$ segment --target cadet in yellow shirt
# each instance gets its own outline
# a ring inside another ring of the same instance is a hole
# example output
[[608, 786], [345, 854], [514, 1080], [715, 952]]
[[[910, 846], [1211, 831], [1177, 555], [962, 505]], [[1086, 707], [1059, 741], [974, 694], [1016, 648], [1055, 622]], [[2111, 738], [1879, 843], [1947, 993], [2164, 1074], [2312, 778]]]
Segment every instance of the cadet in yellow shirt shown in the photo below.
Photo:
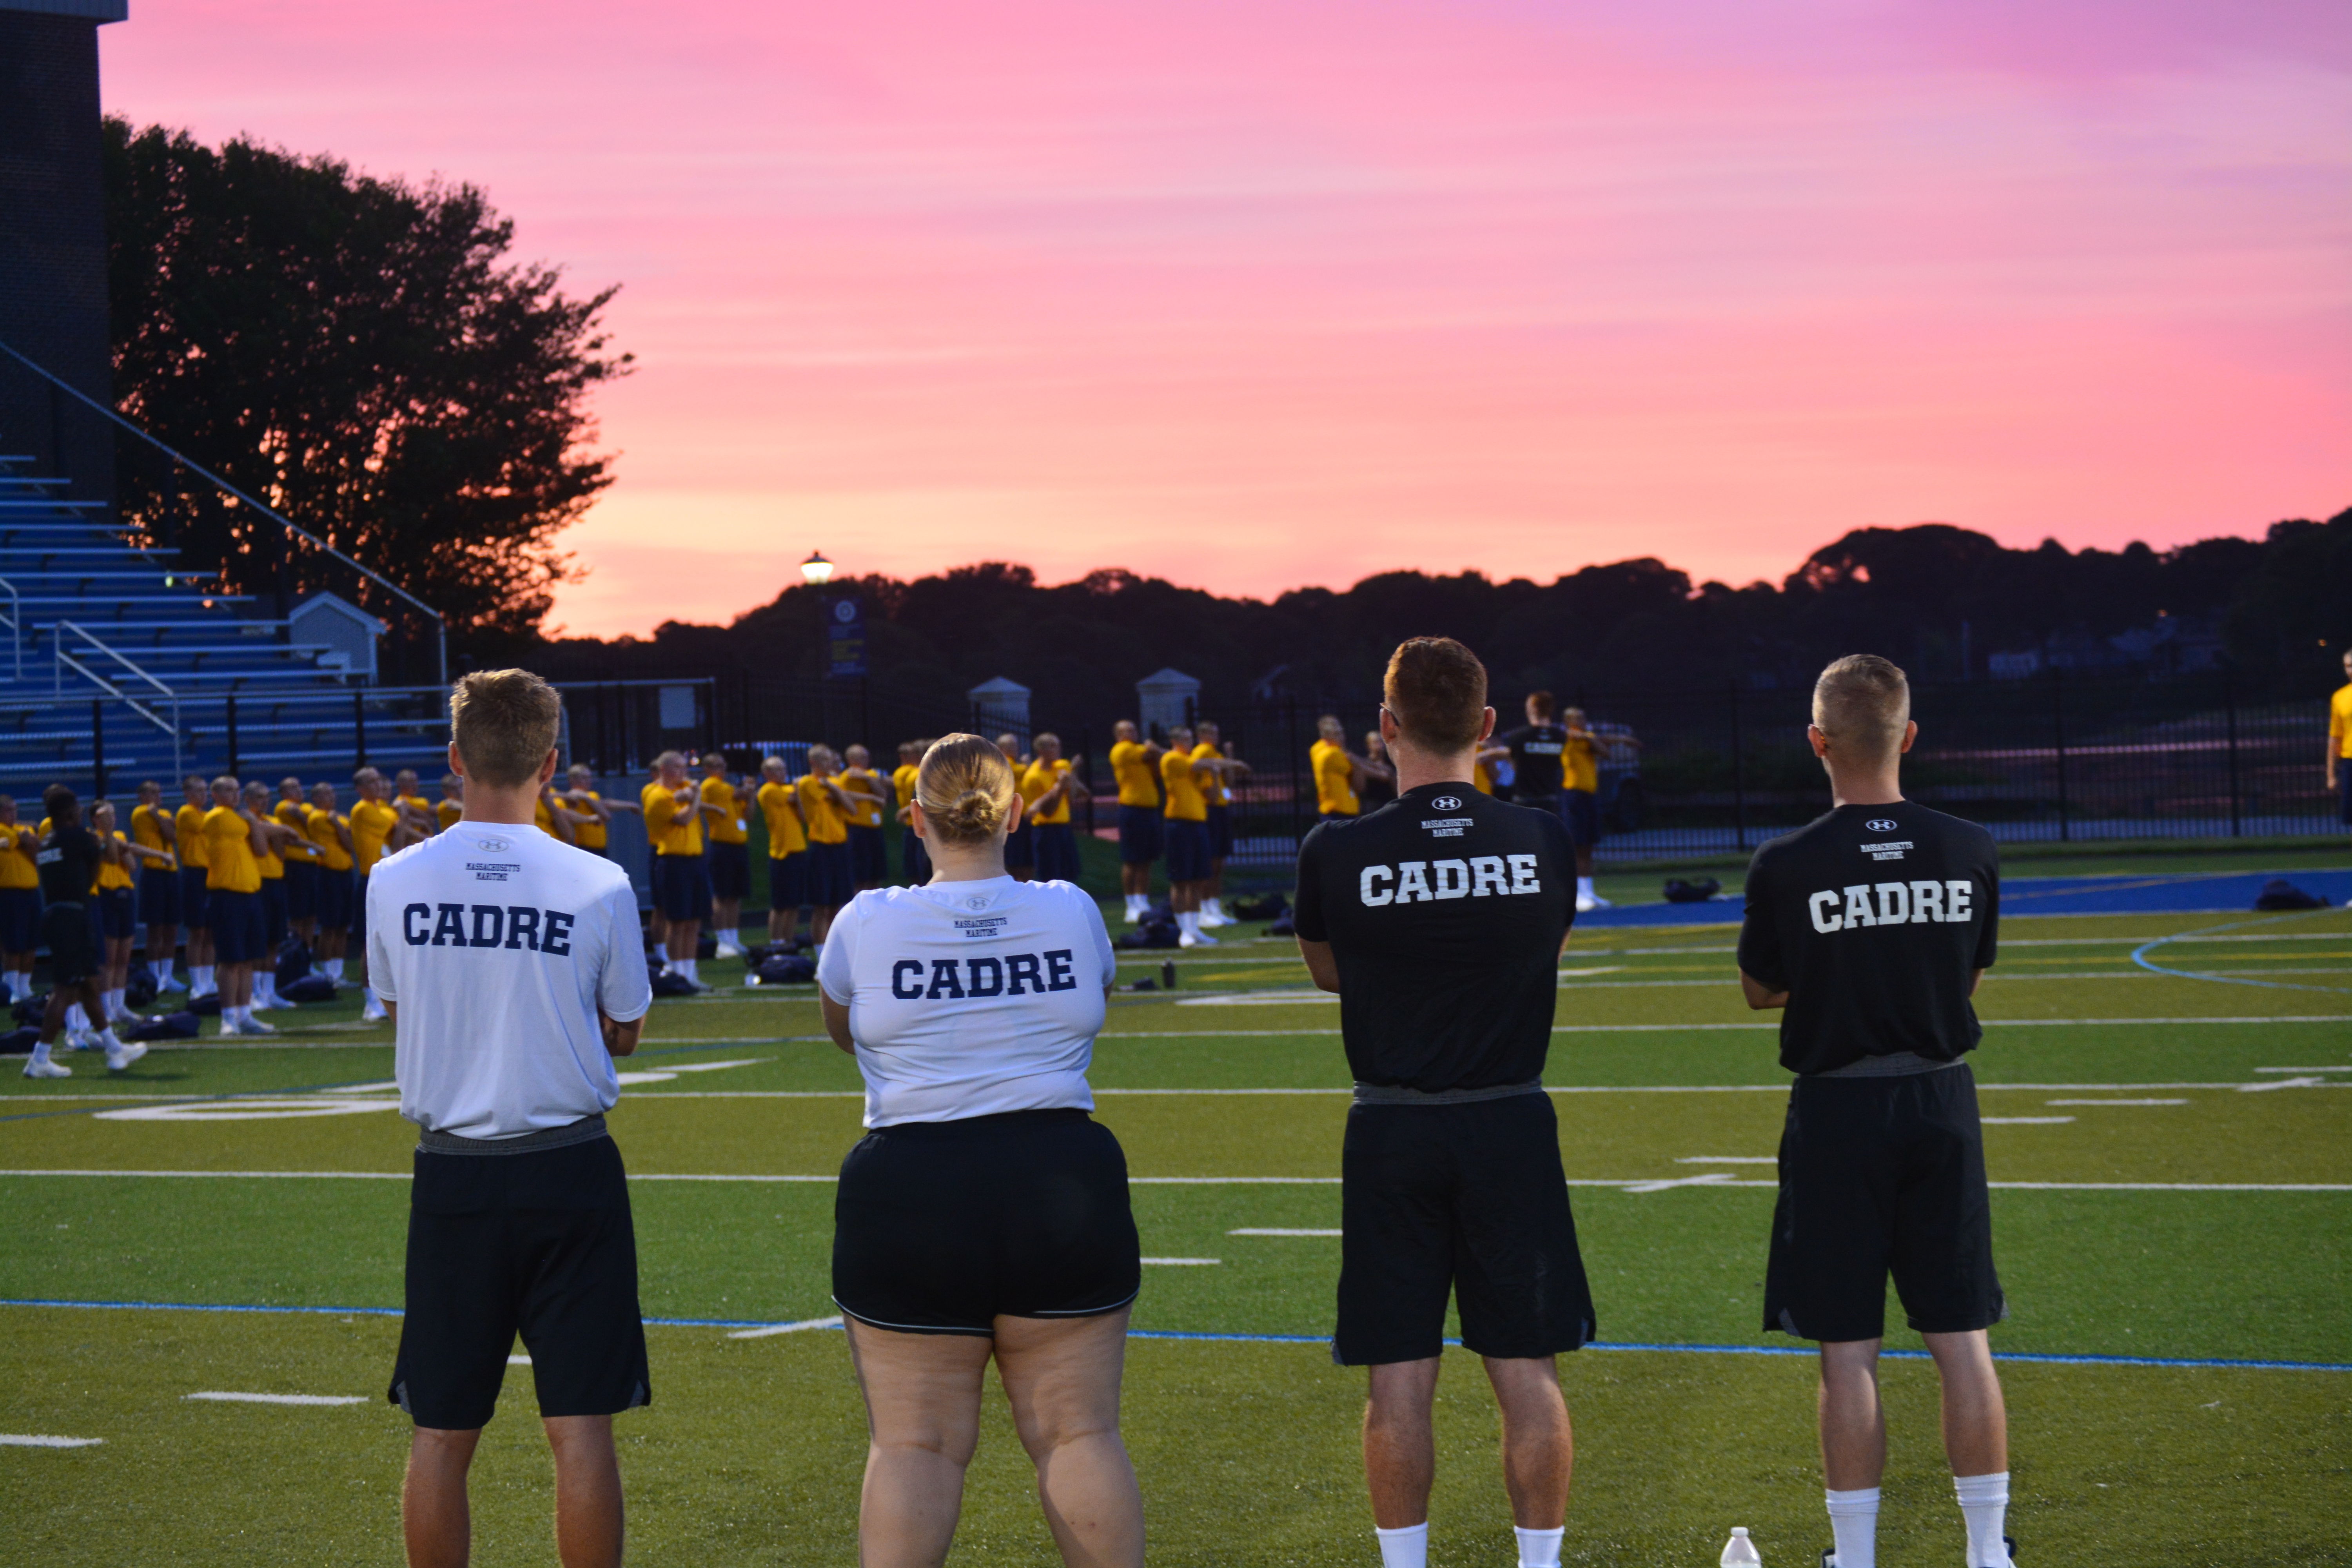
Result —
[[714, 751], [704, 754], [705, 778], [700, 788], [698, 806], [708, 843], [709, 875], [712, 891], [711, 916], [716, 942], [715, 958], [743, 958], [739, 931], [741, 901], [750, 892], [748, 812], [750, 802], [739, 794], [729, 773], [725, 753]]
[[39, 938], [42, 907], [37, 860], [37, 840], [33, 831], [18, 824], [16, 805], [13, 797], [0, 795], [0, 955], [5, 955], [9, 994], [19, 1001], [33, 994], [32, 973]]
[[829, 748], [821, 744], [810, 747], [810, 773], [796, 781], [794, 787], [808, 841], [808, 897], [813, 911], [812, 936], [820, 946], [826, 938], [835, 912], [854, 896], [853, 865], [847, 840], [853, 802], [837, 779], [841, 758]]
[[1024, 803], [1024, 826], [1033, 829], [1036, 875], [1043, 879], [1078, 883], [1082, 869], [1072, 816], [1072, 802], [1089, 798], [1085, 784], [1074, 775], [1071, 763], [1063, 757], [1058, 735], [1046, 731], [1034, 737], [1035, 759], [1017, 776]]
[[888, 786], [872, 764], [870, 752], [862, 744], [854, 744], [846, 749], [840, 782], [852, 805], [847, 835], [854, 888], [858, 890], [880, 888], [887, 879], [887, 845], [883, 825], [890, 808]]
[[1318, 721], [1318, 739], [1310, 746], [1310, 763], [1319, 815], [1325, 818], [1356, 816], [1360, 809], [1355, 785], [1361, 775], [1362, 762], [1347, 752], [1344, 745], [1344, 727], [1336, 715], [1325, 714]]
[[284, 886], [289, 926], [317, 960], [316, 904], [318, 847], [309, 838], [304, 788], [298, 777], [289, 776], [280, 780], [279, 797], [268, 815], [290, 835], [278, 846], [284, 863]]
[[222, 1035], [275, 1034], [274, 1027], [251, 1017], [255, 965], [268, 957], [265, 915], [261, 904], [261, 858], [268, 846], [262, 822], [242, 805], [239, 781], [226, 774], [211, 782], [212, 805], [201, 825], [207, 863], [207, 906], [218, 967], [217, 981]]
[[568, 789], [552, 795], [555, 802], [574, 813], [573, 844], [578, 847], [601, 856], [608, 854], [609, 825], [613, 814], [618, 811], [637, 812], [638, 805], [605, 801], [594, 788], [595, 772], [585, 763], [574, 763], [567, 772]]
[[268, 1010], [292, 1006], [278, 998], [275, 990], [275, 956], [290, 931], [289, 900], [286, 882], [286, 853], [299, 845], [307, 852], [307, 838], [275, 817], [268, 784], [257, 779], [242, 785], [241, 804], [244, 814], [257, 823], [261, 836], [257, 856], [260, 881], [259, 894], [264, 923], [264, 950], [256, 959], [251, 1009]]
[[2340, 822], [2352, 826], [2352, 766], [2345, 766], [2346, 759], [2352, 759], [2352, 651], [2347, 651], [2342, 662], [2347, 683], [2334, 693], [2330, 700], [2326, 774], [2326, 787], [2338, 795]]
[[[386, 853], [404, 847], [415, 833], [400, 810], [384, 798], [388, 785], [378, 769], [365, 766], [353, 774], [358, 796], [349, 816], [354, 878], [349, 943], [365, 963], [367, 925], [367, 879], [376, 862]], [[366, 990], [362, 1021], [381, 1021], [389, 1017], [371, 984]]]
[[770, 886], [768, 930], [771, 942], [791, 943], [795, 934], [800, 909], [807, 900], [807, 843], [795, 789], [783, 757], [771, 754], [762, 760], [762, 782], [755, 795], [767, 832], [768, 875]]
[[920, 836], [915, 832], [910, 819], [920, 761], [928, 744], [920, 741], [901, 742], [898, 749], [899, 765], [893, 771], [892, 783], [896, 797], [895, 819], [901, 826], [901, 872], [904, 879], [908, 886], [922, 886], [929, 880], [930, 869], [928, 853]]
[[671, 750], [655, 759], [658, 776], [641, 792], [641, 804], [653, 852], [652, 871], [654, 908], [663, 918], [663, 939], [668, 967], [699, 990], [697, 957], [700, 927], [709, 914], [712, 900], [698, 785], [688, 779], [685, 755]]
[[186, 928], [186, 956], [190, 978], [190, 1001], [216, 991], [215, 959], [209, 927], [206, 853], [202, 821], [210, 806], [209, 781], [191, 773], [183, 780], [184, 802], [174, 814], [175, 848], [180, 868], [181, 887], [180, 917]]
[[147, 929], [146, 962], [159, 992], [184, 988], [173, 974], [180, 936], [182, 892], [178, 861], [176, 827], [172, 812], [163, 805], [163, 788], [158, 781], [148, 780], [138, 785], [137, 802], [131, 814], [131, 843], [163, 857], [141, 856], [135, 902]]
[[1601, 831], [1598, 801], [1600, 752], [1598, 738], [1588, 727], [1585, 710], [1571, 706], [1559, 715], [1566, 735], [1560, 756], [1562, 783], [1561, 815], [1574, 848], [1578, 876], [1577, 906], [1580, 912], [1608, 906], [1609, 901], [1597, 896], [1593, 883], [1593, 857]]
[[339, 984], [342, 984], [354, 895], [353, 868], [355, 841], [350, 820], [339, 813], [336, 789], [331, 783], [321, 782], [311, 787], [310, 804], [302, 814], [304, 832], [315, 849], [314, 910], [317, 936], [313, 953], [320, 970]]
[[412, 769], [402, 769], [395, 774], [391, 793], [391, 803], [401, 815], [410, 833], [390, 845], [394, 849], [433, 836], [439, 830], [440, 819], [431, 804], [421, 797], [419, 775]]
[[[172, 858], [168, 851], [135, 843], [116, 826], [115, 806], [101, 800], [91, 807], [91, 826], [100, 844], [102, 859], [93, 889], [97, 921], [103, 942], [100, 982], [103, 1015], [109, 1023], [138, 1021], [138, 1016], [128, 1006], [126, 994], [138, 921], [135, 868], [149, 865], [168, 868]], [[160, 801], [160, 785], [151, 785], [155, 791]]]
[[434, 805], [436, 832], [445, 832], [462, 819], [464, 781], [458, 774], [446, 773], [441, 783], [443, 799]]
[[1141, 920], [1150, 903], [1151, 864], [1161, 854], [1163, 820], [1156, 776], [1157, 762], [1163, 749], [1157, 743], [1141, 740], [1136, 721], [1121, 720], [1116, 725], [1108, 758], [1118, 793], [1118, 842], [1126, 919], [1130, 924]]
[[1172, 908], [1180, 931], [1180, 946], [1216, 945], [1216, 939], [1202, 931], [1199, 912], [1209, 874], [1210, 845], [1204, 783], [1217, 778], [1218, 764], [1194, 760], [1192, 731], [1181, 726], [1170, 729], [1170, 745], [1159, 760], [1165, 797], [1163, 833]]
[[1205, 930], [1238, 923], [1222, 909], [1222, 882], [1223, 865], [1233, 849], [1232, 815], [1233, 784], [1250, 772], [1247, 764], [1232, 756], [1223, 742], [1219, 725], [1203, 720], [1194, 726], [1198, 740], [1192, 753], [1196, 761], [1215, 763], [1217, 772], [1203, 790], [1207, 799], [1210, 842], [1210, 873], [1201, 908], [1201, 924]]

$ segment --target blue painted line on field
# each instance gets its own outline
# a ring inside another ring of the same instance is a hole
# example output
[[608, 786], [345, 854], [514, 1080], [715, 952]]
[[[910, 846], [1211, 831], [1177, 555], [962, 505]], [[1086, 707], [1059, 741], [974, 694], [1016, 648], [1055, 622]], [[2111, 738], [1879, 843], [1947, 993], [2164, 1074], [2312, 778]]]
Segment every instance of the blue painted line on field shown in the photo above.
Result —
[[[403, 1309], [390, 1308], [0, 1298], [0, 1307], [129, 1310], [172, 1310], [247, 1314], [403, 1317]], [[2221, 1358], [2178, 1358], [2033, 1352], [1996, 1352], [1994, 1360], [2029, 1363], [2189, 1369], [2273, 1370], [2352, 1373], [2352, 1363]], [[1589, 1351], [1771, 1356], [1813, 1356], [1812, 1346], [1596, 1342], [1583, 1347]], [[1130, 1330], [1129, 1339], [1167, 1342], [1259, 1343], [1328, 1346], [1328, 1335], [1278, 1334]], [[754, 1329], [782, 1326], [772, 1321], [650, 1317], [643, 1320], [648, 1326]], [[1932, 1359], [1925, 1350], [1883, 1350], [1885, 1359], [1920, 1361]], [[1446, 1339], [1444, 1345], [1460, 1348], [1459, 1339]]]
[[[2280, 876], [2341, 906], [2352, 901], [2352, 868], [2313, 870], [2020, 878], [2004, 879], [2001, 889], [2002, 912], [2014, 915], [2248, 912], [2265, 881]], [[1743, 917], [1743, 900], [1732, 896], [1694, 904], [1646, 903], [1617, 906], [1580, 915], [1575, 924], [1580, 929], [1736, 923]]]
[[2152, 962], [2147, 955], [2169, 943], [2194, 940], [2223, 932], [2274, 924], [2328, 911], [2318, 910], [2296, 911], [2250, 921], [2241, 921], [2156, 939], [2141, 945], [2130, 954], [2134, 963], [2155, 973], [2216, 983], [2240, 984], [2263, 988], [2352, 994], [2352, 988], [2308, 984], [2242, 976], [2201, 973], [2172, 968]]

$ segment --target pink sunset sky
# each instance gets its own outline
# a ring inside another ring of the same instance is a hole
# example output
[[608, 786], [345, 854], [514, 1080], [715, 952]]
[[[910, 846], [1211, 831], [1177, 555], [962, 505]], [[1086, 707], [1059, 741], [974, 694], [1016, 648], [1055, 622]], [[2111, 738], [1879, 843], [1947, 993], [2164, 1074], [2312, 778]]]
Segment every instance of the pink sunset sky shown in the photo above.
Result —
[[722, 619], [771, 598], [814, 546], [851, 571], [910, 575], [988, 558], [1026, 562], [1051, 581], [1116, 564], [1225, 593], [1266, 594], [1402, 567], [1538, 577], [1643, 553], [1730, 582], [1785, 575], [1808, 551], [1853, 527], [1948, 520], [2016, 543], [2171, 543], [2352, 506], [2352, 10], [2338, 0], [1654, 0], [1639, 6], [1567, 0], [1129, 0], [662, 5], [567, 0], [134, 0], [131, 21], [101, 29], [106, 107], [126, 117], [343, 156], [371, 173], [472, 181], [518, 222], [519, 256], [560, 263], [578, 290], [621, 283], [609, 322], [641, 367], [598, 404], [619, 481], [567, 540], [592, 574], [561, 594], [556, 618], [576, 633], [644, 632], [664, 618]]

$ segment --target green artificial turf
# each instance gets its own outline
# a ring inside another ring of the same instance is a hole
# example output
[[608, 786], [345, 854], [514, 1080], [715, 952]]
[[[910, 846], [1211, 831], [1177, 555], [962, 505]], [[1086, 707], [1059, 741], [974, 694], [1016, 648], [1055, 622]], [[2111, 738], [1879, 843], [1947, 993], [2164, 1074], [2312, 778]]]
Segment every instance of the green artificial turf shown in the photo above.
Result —
[[[302, 1013], [278, 1042], [158, 1051], [121, 1075], [81, 1055], [66, 1083], [0, 1082], [0, 1171], [100, 1173], [0, 1176], [0, 1298], [367, 1310], [293, 1314], [9, 1306], [0, 1343], [0, 1432], [103, 1437], [92, 1448], [0, 1447], [1, 1560], [46, 1563], [395, 1563], [403, 1419], [381, 1399], [396, 1336], [410, 1130], [389, 1108], [390, 1039], [346, 1002]], [[1987, 1037], [1976, 1058], [1991, 1179], [1994, 1190], [1995, 1242], [2012, 1315], [1992, 1336], [2000, 1353], [2352, 1364], [2352, 1192], [2274, 1190], [2352, 1185], [2352, 1092], [2294, 1081], [2352, 1079], [2352, 917], [2334, 912], [2253, 928], [2213, 915], [2017, 919], [1979, 998]], [[1347, 1070], [1335, 1004], [1309, 999], [1287, 942], [1244, 940], [1179, 956], [1177, 991], [1120, 994], [1096, 1057], [1101, 1117], [1127, 1148], [1146, 1256], [1219, 1259], [1148, 1268], [1138, 1332], [1239, 1337], [1132, 1341], [1125, 1426], [1144, 1486], [1155, 1563], [1342, 1564], [1374, 1562], [1354, 1438], [1362, 1377], [1328, 1363], [1335, 1238], [1233, 1235], [1237, 1229], [1335, 1228]], [[1771, 1019], [1748, 1013], [1733, 984], [1731, 927], [1588, 931], [1568, 951], [1549, 1081], [1604, 1343], [1790, 1349], [1758, 1323], [1772, 1154], [1785, 1098]], [[2006, 1362], [2016, 1495], [2011, 1521], [2030, 1563], [2352, 1563], [2352, 1372]], [[709, 963], [715, 996], [658, 1005], [629, 1085], [612, 1122], [631, 1172], [648, 1315], [761, 1324], [826, 1315], [832, 1171], [860, 1131], [856, 1068], [824, 1039], [807, 988], [741, 990], [737, 965]], [[620, 1419], [636, 1562], [850, 1563], [864, 1426], [841, 1335], [824, 1330], [739, 1341], [724, 1327], [654, 1327], [655, 1405]], [[1805, 1356], [1591, 1349], [1562, 1362], [1580, 1442], [1567, 1562], [1706, 1564], [1743, 1523], [1776, 1568], [1810, 1563], [1825, 1540]], [[1507, 1563], [1509, 1523], [1494, 1468], [1495, 1415], [1474, 1358], [1452, 1352], [1442, 1387], [1433, 1563]], [[1933, 1371], [1897, 1360], [1884, 1370], [1894, 1440], [1881, 1548], [1888, 1566], [1957, 1559], [1960, 1531], [1937, 1446]], [[549, 1563], [547, 1462], [520, 1366], [477, 1464], [478, 1562]], [[1052, 1560], [1023, 1459], [994, 1395], [953, 1562], [1022, 1564]], [[368, 1395], [364, 1405], [309, 1409], [188, 1401], [208, 1390]], [[2149, 973], [2129, 956], [2148, 941], [2202, 932], [2158, 950], [2168, 966], [2272, 982], [2252, 986]], [[257, 1117], [255, 1100], [358, 1106], [341, 1114]], [[1156, 978], [1170, 954], [1150, 953], [1122, 973]], [[667, 1180], [695, 1175], [817, 1177], [793, 1182]], [[1891, 1346], [1916, 1346], [1891, 1305]]]

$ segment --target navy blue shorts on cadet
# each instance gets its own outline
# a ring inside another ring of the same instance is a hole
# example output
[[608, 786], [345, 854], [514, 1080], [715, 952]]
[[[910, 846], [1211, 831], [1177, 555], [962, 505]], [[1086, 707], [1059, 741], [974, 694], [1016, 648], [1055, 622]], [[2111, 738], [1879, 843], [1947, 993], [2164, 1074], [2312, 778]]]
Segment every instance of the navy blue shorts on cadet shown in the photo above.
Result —
[[1211, 858], [1220, 860], [1231, 857], [1233, 842], [1232, 814], [1230, 805], [1212, 804], [1207, 808], [1207, 825], [1209, 831]]
[[1039, 879], [1079, 882], [1082, 868], [1075, 830], [1069, 823], [1037, 824], [1034, 828], [1035, 874]]
[[1208, 825], [1203, 821], [1171, 818], [1164, 824], [1166, 873], [1171, 883], [1203, 880], [1211, 875], [1211, 842]]
[[1597, 795], [1592, 792], [1571, 788], [1560, 795], [1560, 815], [1573, 844], [1580, 847], [1595, 845], [1601, 838], [1600, 817]]
[[0, 951], [17, 953], [32, 953], [39, 944], [42, 902], [38, 889], [33, 888], [0, 889]]
[[1120, 805], [1118, 824], [1120, 860], [1126, 864], [1143, 864], [1158, 858], [1161, 853], [1163, 835], [1160, 807]]
[[903, 877], [908, 885], [919, 886], [929, 882], [930, 872], [929, 858], [921, 838], [909, 825], [901, 830], [901, 858]]
[[1015, 829], [1007, 835], [1004, 851], [1004, 861], [1009, 871], [1034, 868], [1037, 862], [1034, 825], [1024, 818]]
[[313, 908], [318, 928], [322, 931], [341, 931], [349, 929], [352, 922], [355, 890], [353, 875], [349, 869], [336, 870], [320, 866], [317, 871], [313, 888], [314, 900]]
[[215, 944], [215, 963], [224, 965], [259, 962], [269, 952], [261, 895], [216, 888], [209, 890], [209, 926]]
[[133, 938], [138, 922], [138, 910], [133, 889], [114, 888], [96, 895], [95, 909], [99, 934], [109, 939], [121, 940]]
[[288, 918], [298, 921], [313, 919], [317, 911], [317, 890], [320, 868], [315, 861], [289, 859], [285, 865], [283, 880]]
[[698, 921], [708, 920], [713, 895], [707, 860], [701, 855], [656, 855], [652, 858], [651, 881], [654, 905], [668, 921]]
[[180, 879], [180, 899], [179, 912], [182, 922], [192, 928], [204, 928], [209, 925], [208, 872], [205, 868], [183, 866], [177, 873]]
[[138, 883], [138, 903], [142, 921], [152, 925], [175, 926], [181, 923], [181, 896], [180, 873], [176, 868], [159, 865], [144, 865], [140, 870]]
[[807, 903], [807, 857], [804, 849], [781, 857], [771, 857], [768, 861], [770, 908], [778, 910], [796, 910]]
[[283, 876], [274, 879], [263, 878], [258, 896], [262, 909], [265, 938], [268, 952], [274, 952], [289, 934], [289, 903]]
[[812, 843], [804, 855], [807, 864], [807, 903], [817, 908], [838, 908], [848, 903], [855, 895], [856, 888], [849, 846], [845, 842], [832, 844]]
[[847, 827], [847, 844], [851, 864], [853, 887], [881, 884], [887, 878], [887, 843], [882, 827], [853, 825]]
[[748, 844], [712, 842], [708, 846], [708, 870], [712, 898], [719, 900], [740, 900], [750, 893]]

